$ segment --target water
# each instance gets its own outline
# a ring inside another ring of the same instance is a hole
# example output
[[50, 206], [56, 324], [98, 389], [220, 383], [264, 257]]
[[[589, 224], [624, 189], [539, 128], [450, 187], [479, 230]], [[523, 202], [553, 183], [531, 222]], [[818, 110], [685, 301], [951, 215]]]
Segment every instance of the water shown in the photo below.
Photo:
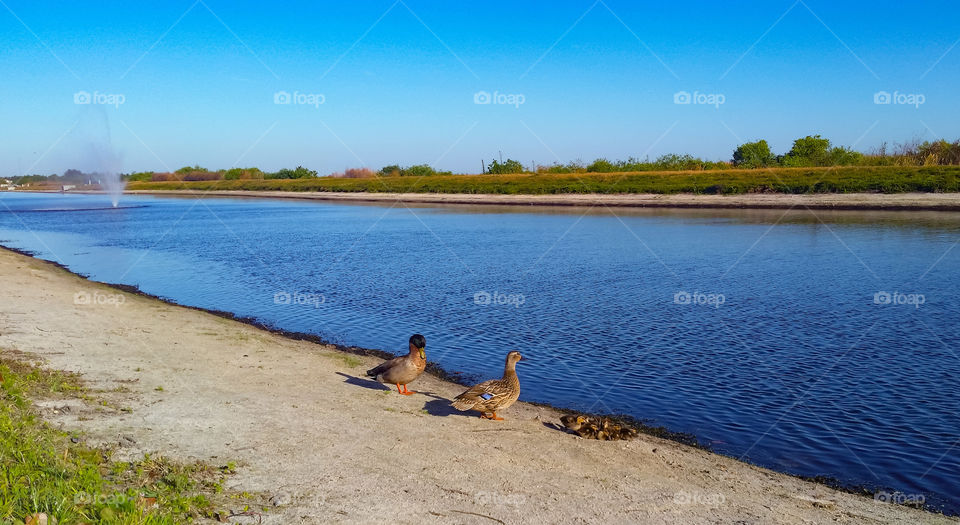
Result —
[[414, 331], [426, 334], [428, 357], [448, 369], [486, 378], [499, 376], [506, 351], [519, 348], [530, 360], [519, 365], [524, 399], [590, 411], [623, 412], [700, 437], [718, 451], [791, 473], [827, 476], [924, 497], [934, 508], [960, 513], [960, 354], [957, 328], [960, 317], [960, 214], [776, 211], [667, 211], [547, 210], [485, 207], [459, 208], [329, 204], [301, 201], [125, 197], [117, 210], [102, 196], [0, 194], [0, 239], [4, 244], [33, 251], [98, 280], [138, 285], [142, 290], [187, 304], [255, 317], [284, 329], [315, 333], [337, 342], [401, 352]]

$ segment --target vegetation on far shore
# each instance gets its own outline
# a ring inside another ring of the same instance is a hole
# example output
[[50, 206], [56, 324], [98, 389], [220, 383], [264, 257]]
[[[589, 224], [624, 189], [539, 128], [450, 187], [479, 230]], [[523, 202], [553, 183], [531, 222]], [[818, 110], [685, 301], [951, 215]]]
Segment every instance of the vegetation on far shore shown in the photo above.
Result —
[[91, 398], [76, 374], [45, 370], [22, 361], [0, 358], [0, 523], [22, 524], [43, 514], [59, 523], [174, 524], [188, 522], [200, 517], [215, 517], [215, 501], [233, 498], [223, 492], [223, 481], [234, 469], [233, 463], [219, 468], [202, 463], [180, 464], [156, 455], [146, 455], [138, 461], [124, 462], [112, 460], [112, 450], [86, 447], [79, 437], [53, 428], [42, 420], [33, 401], [41, 399]]
[[[482, 163], [484, 175], [624, 173], [678, 171], [713, 171], [739, 169], [797, 168], [855, 166], [865, 167], [886, 166], [909, 167], [960, 165], [960, 141], [911, 142], [890, 147], [885, 143], [870, 153], [862, 153], [843, 146], [835, 146], [827, 139], [815, 134], [795, 140], [790, 150], [780, 155], [775, 155], [765, 140], [741, 144], [734, 150], [730, 161], [708, 161], [685, 154], [665, 154], [654, 160], [641, 160], [631, 157], [625, 160], [611, 160], [599, 158], [588, 164], [578, 160], [562, 164], [527, 166], [514, 159], [496, 159]], [[119, 174], [125, 182], [189, 182], [245, 180], [293, 180], [318, 178], [318, 172], [301, 166], [293, 169], [284, 168], [274, 172], [266, 172], [254, 167], [212, 170], [196, 165], [183, 167], [173, 172], [140, 172]], [[329, 174], [325, 178], [367, 179], [405, 177], [419, 178], [458, 175], [448, 171], [438, 170], [426, 164], [407, 166], [393, 164], [374, 171], [366, 167], [346, 169], [342, 172]], [[70, 169], [62, 174], [16, 176], [9, 181], [16, 185], [49, 186], [75, 185], [88, 186], [99, 184], [103, 174]]]
[[188, 182], [136, 182], [127, 184], [129, 190], [200, 190], [291, 191], [500, 194], [618, 194], [641, 193], [673, 194], [678, 193], [707, 194], [780, 193], [796, 194], [817, 193], [849, 193], [960, 192], [960, 166], [900, 167], [865, 167], [853, 166], [834, 168], [781, 168], [765, 170], [728, 170], [704, 172], [647, 172], [595, 174], [454, 175], [430, 177], [404, 177], [400, 176], [350, 179], [333, 177], [290, 180], [227, 180]]

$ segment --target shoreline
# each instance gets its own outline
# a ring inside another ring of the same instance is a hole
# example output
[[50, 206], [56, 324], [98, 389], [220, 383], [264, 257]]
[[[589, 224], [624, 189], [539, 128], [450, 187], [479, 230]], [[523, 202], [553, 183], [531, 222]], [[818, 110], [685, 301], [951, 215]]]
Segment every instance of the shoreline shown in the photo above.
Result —
[[[234, 314], [227, 312], [217, 312], [194, 307], [179, 305], [168, 300], [151, 296], [140, 291], [133, 287], [125, 285], [111, 285], [90, 280], [59, 265], [16, 250], [4, 247], [0, 253], [17, 254], [13, 257], [29, 257], [28, 261], [33, 261], [31, 274], [42, 274], [47, 273], [52, 275], [42, 280], [62, 280], [79, 279], [91, 287], [100, 287], [112, 290], [121, 291], [146, 303], [151, 310], [158, 308], [172, 316], [179, 313], [186, 319], [193, 323], [192, 316], [202, 316], [207, 314], [221, 318], [223, 322], [241, 324], [254, 333], [266, 332], [273, 336], [278, 336], [284, 339], [289, 343], [301, 347], [301, 353], [305, 344], [307, 349], [322, 348], [326, 351], [341, 353], [345, 352], [349, 355], [363, 356], [368, 361], [373, 361], [368, 356], [379, 358], [393, 355], [382, 351], [342, 346], [343, 345], [333, 346], [323, 342], [321, 338], [307, 334], [291, 333], [257, 324], [255, 320], [238, 319]], [[797, 477], [768, 470], [725, 456], [701, 450], [689, 448], [671, 441], [666, 441], [647, 435], [643, 435], [634, 442], [620, 442], [618, 447], [608, 447], [614, 450], [618, 449], [622, 452], [631, 448], [630, 445], [637, 443], [642, 443], [655, 445], [652, 449], [655, 454], [658, 450], [657, 446], [663, 449], [670, 449], [672, 453], [682, 456], [677, 464], [682, 466], [684, 460], [693, 460], [685, 456], [691, 456], [701, 460], [725, 465], [721, 470], [725, 471], [732, 468], [746, 472], [762, 472], [766, 478], [781, 478], [782, 483], [790, 483], [803, 484], [807, 482]], [[819, 509], [836, 510], [839, 505], [835, 500], [849, 498], [856, 498], [856, 501], [871, 509], [891, 512], [887, 518], [879, 521], [892, 523], [907, 518], [917, 519], [926, 518], [932, 523], [951, 523], [956, 521], [950, 521], [942, 515], [918, 511], [904, 507], [882, 504], [859, 496], [855, 496], [847, 492], [835, 491], [836, 487], [809, 484], [804, 486], [809, 491], [814, 491], [819, 495], [804, 499], [808, 504], [812, 501], [821, 503], [812, 503], [813, 508]], [[519, 411], [528, 415], [536, 413], [535, 420], [545, 426], [544, 420], [559, 413], [559, 409], [522, 402], [508, 412], [508, 418], [513, 419], [513, 423], [523, 426], [523, 419], [515, 413]], [[453, 385], [457, 387], [452, 390], [461, 388], [450, 381], [457, 381], [456, 377], [437, 369], [443, 374], [447, 374], [445, 378], [437, 376], [437, 370], [430, 371], [435, 375], [429, 379], [431, 383], [444, 384], [443, 388], [449, 391]], [[581, 441], [570, 436], [557, 432], [551, 432], [550, 436], [543, 436], [549, 441], [557, 440], [567, 445], [571, 443], [576, 444]], [[600, 442], [585, 442], [580, 445], [595, 446], [614, 445]], [[480, 432], [498, 429], [485, 427], [474, 430]], [[2, 335], [8, 335], [9, 328], [3, 325]], [[0, 270], [4, 269], [4, 257], [0, 256]], [[6, 313], [0, 308], [0, 322], [4, 319]], [[830, 498], [824, 499], [823, 492], [833, 493]], [[40, 351], [40, 355], [54, 361], [55, 355], [45, 356]], [[534, 429], [521, 429], [527, 434]], [[696, 523], [700, 519], [692, 518], [691, 523]], [[868, 517], [864, 514], [856, 513], [855, 516]], [[656, 520], [658, 515], [651, 515], [652, 519]], [[77, 306], [71, 304], [72, 309], [76, 310]], [[125, 327], [121, 326], [122, 329], [131, 329], [131, 327]], [[609, 454], [605, 455], [600, 456], [609, 458]], [[48, 288], [43, 292], [50, 293]], [[876, 515], [869, 517], [877, 519]], [[468, 418], [455, 418], [459, 420]], [[107, 323], [109, 326], [109, 321], [102, 321]], [[4, 339], [0, 337], [0, 343]], [[423, 378], [417, 382], [426, 380]], [[352, 388], [358, 388], [354, 384]], [[450, 419], [448, 416], [442, 419]], [[920, 514], [912, 514], [916, 511]], [[699, 518], [705, 518], [702, 514]], [[44, 346], [41, 340], [40, 345]], [[339, 372], [340, 375], [347, 375]], [[347, 394], [352, 395], [352, 391]], [[473, 418], [469, 419], [473, 422]]]
[[[759, 193], [725, 195], [693, 194], [497, 194], [333, 192], [234, 190], [125, 190], [123, 194], [163, 196], [291, 199], [336, 202], [389, 203], [407, 203], [433, 205], [486, 205], [532, 207], [602, 207], [625, 208], [726, 209], [761, 209], [910, 211], [936, 211], [953, 212], [960, 211], [960, 193], [831, 193], [809, 194]], [[84, 190], [67, 192], [77, 194], [102, 194], [106, 192]], [[40, 191], [16, 190], [27, 193], [61, 193], [57, 191]]]
[[[204, 313], [239, 323], [294, 341], [302, 341], [333, 348], [340, 352], [366, 357], [372, 357], [383, 360], [391, 359], [399, 355], [384, 350], [361, 347], [330, 342], [318, 335], [306, 332], [289, 331], [260, 321], [256, 318], [240, 316], [232, 312], [205, 308], [180, 303], [171, 299], [144, 292], [135, 286], [119, 283], [112, 283], [93, 280], [88, 276], [74, 271], [60, 263], [43, 258], [32, 252], [11, 247], [0, 244], [0, 250], [8, 251], [50, 264], [63, 271], [87, 281], [101, 285], [126, 293], [161, 302], [168, 305]], [[652, 426], [637, 418], [623, 414], [584, 413], [542, 402], [523, 401], [523, 403], [565, 413], [579, 413], [592, 416], [612, 418], [629, 424], [645, 434], [717, 454], [724, 455], [711, 449], [709, 445], [693, 434], [671, 430], [662, 426]], [[469, 387], [483, 380], [480, 376], [454, 371], [448, 371], [434, 361], [428, 361], [424, 373], [432, 376], [439, 380], [465, 387]], [[861, 486], [845, 485], [837, 480], [820, 476], [806, 477], [786, 473], [785, 474], [808, 480], [824, 479], [823, 485], [852, 494], [862, 494], [869, 489]]]
[[662, 208], [725, 209], [792, 209], [918, 211], [960, 211], [960, 193], [846, 194], [749, 194], [727, 195], [663, 194], [568, 194], [546, 195], [419, 193], [313, 192], [225, 190], [204, 191], [185, 190], [126, 190], [125, 194], [237, 197], [272, 198], [351, 202], [386, 203], [394, 202], [445, 205], [497, 205], [573, 207]]

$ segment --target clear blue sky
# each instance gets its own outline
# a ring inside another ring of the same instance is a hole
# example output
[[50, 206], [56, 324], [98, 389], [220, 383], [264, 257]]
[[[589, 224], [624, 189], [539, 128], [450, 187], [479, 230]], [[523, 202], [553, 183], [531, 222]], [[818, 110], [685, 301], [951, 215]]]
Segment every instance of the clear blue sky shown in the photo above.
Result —
[[[499, 151], [526, 164], [687, 153], [713, 160], [728, 159], [738, 142], [766, 138], [777, 153], [786, 151], [796, 137], [819, 133], [839, 144], [867, 151], [881, 142], [960, 137], [960, 50], [959, 3], [933, 0], [920, 7], [890, 1], [636, 2], [619, 0], [535, 2], [316, 2], [170, 1], [155, 6], [137, 2], [49, 2], [1, 0], [0, 11], [0, 175], [60, 172], [71, 167], [90, 169], [106, 163], [123, 171], [166, 170], [197, 163], [210, 169], [255, 165], [267, 170], [304, 165], [325, 174], [349, 167], [425, 163], [456, 171], [475, 172]], [[924, 95], [923, 105], [874, 104], [875, 92]], [[723, 105], [674, 104], [675, 92], [723, 95]], [[322, 105], [274, 104], [275, 93], [322, 94]], [[476, 92], [522, 95], [523, 104], [474, 104]], [[75, 104], [75, 94], [85, 91], [108, 103], [107, 95], [122, 95], [123, 104]]]

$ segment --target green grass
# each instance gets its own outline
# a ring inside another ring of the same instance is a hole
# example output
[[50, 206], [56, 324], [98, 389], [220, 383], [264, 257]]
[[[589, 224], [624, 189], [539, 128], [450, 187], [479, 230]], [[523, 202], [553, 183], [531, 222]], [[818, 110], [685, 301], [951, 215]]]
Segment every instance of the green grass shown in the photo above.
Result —
[[340, 362], [344, 365], [349, 368], [354, 368], [358, 367], [363, 364], [363, 361], [359, 358], [355, 356], [348, 354], [338, 352], [334, 353], [327, 354], [327, 357]]
[[53, 428], [41, 420], [32, 399], [83, 398], [87, 392], [75, 374], [44, 370], [19, 361], [1, 359], [0, 367], [0, 523], [22, 524], [27, 517], [36, 513], [44, 513], [62, 523], [170, 524], [188, 522], [199, 516], [212, 516], [215, 506], [213, 499], [229, 498], [222, 491], [222, 484], [226, 476], [234, 471], [232, 464], [219, 468], [202, 463], [182, 464], [168, 460], [158, 455], [147, 455], [135, 462], [112, 461], [110, 450], [94, 449], [72, 441], [72, 435]]
[[870, 192], [891, 193], [914, 192], [960, 192], [960, 166], [903, 167], [899, 166], [848, 166], [831, 168], [786, 168], [743, 170], [738, 169], [709, 171], [564, 174], [465, 175], [419, 177], [380, 177], [364, 179], [326, 178], [287, 180], [247, 180], [180, 182], [132, 182], [126, 188], [133, 190], [168, 190], [185, 189], [202, 190], [380, 192], [495, 194], [640, 193], [674, 194], [679, 193], [711, 194], [776, 193], [800, 194], [807, 193], [849, 193]]

